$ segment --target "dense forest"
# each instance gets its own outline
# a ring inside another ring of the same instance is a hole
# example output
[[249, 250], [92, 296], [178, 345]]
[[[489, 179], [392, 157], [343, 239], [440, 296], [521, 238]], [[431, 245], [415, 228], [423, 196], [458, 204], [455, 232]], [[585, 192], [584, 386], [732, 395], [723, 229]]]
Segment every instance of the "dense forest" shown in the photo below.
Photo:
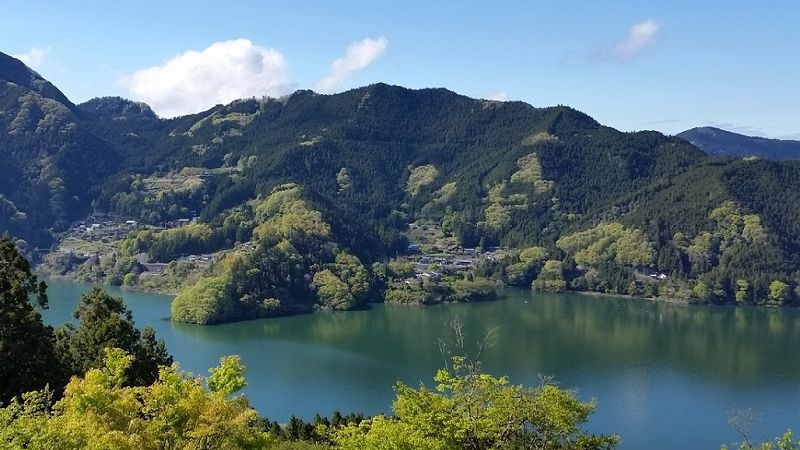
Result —
[[[16, 245], [37, 261], [46, 256], [86, 279], [149, 289], [159, 277], [145, 276], [145, 264], [164, 264], [178, 295], [173, 311], [176, 320], [211, 323], [327, 308], [353, 309], [375, 300], [420, 303], [482, 299], [494, 283], [556, 291], [568, 289], [696, 301], [785, 305], [798, 303], [800, 163], [711, 157], [683, 139], [654, 132], [625, 133], [603, 126], [584, 113], [565, 106], [536, 108], [524, 103], [471, 99], [443, 89], [411, 90], [379, 83], [330, 96], [302, 90], [282, 98], [244, 99], [176, 119], [160, 119], [146, 105], [119, 98], [98, 98], [75, 106], [53, 86], [14, 58], [0, 54], [0, 151], [6, 163], [0, 168], [0, 226], [17, 239]], [[412, 240], [410, 228], [423, 223], [435, 228], [454, 249], [504, 249], [467, 273], [442, 273], [442, 281], [410, 286], [406, 254]], [[104, 238], [110, 253], [61, 251], [78, 224], [102, 215], [139, 224], [123, 236]], [[200, 267], [186, 256], [210, 255], [211, 267]]]

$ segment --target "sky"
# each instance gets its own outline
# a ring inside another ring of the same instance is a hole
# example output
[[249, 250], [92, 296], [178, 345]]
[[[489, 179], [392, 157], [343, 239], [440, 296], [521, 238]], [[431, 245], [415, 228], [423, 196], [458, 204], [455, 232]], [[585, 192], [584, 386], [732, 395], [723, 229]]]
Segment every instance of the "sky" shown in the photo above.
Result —
[[522, 101], [538, 107], [566, 104], [590, 115], [603, 124], [625, 131], [657, 130], [671, 135], [696, 126], [715, 126], [739, 133], [778, 138], [800, 139], [800, 1], [624, 1], [448, 1], [257, 1], [52, 1], [31, 0], [6, 4], [0, 17], [0, 52], [18, 57], [58, 87], [76, 104], [98, 96], [119, 96], [147, 103], [163, 118], [192, 113], [239, 98], [284, 95], [303, 88], [330, 94], [381, 81], [411, 88], [442, 87], [470, 97]]

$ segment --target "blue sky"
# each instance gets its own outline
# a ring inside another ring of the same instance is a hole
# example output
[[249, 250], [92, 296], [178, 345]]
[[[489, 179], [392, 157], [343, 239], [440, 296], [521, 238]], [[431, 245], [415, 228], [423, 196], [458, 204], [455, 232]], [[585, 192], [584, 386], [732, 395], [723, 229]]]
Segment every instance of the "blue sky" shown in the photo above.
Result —
[[588, 113], [602, 123], [626, 131], [653, 129], [672, 134], [694, 126], [712, 125], [748, 134], [800, 139], [800, 2], [794, 0], [754, 1], [575, 1], [569, 2], [509, 1], [367, 2], [343, 1], [218, 1], [50, 2], [31, 1], [6, 4], [0, 17], [0, 51], [20, 57], [77, 103], [98, 96], [116, 95], [147, 102], [163, 117], [193, 112], [233, 98], [284, 94], [296, 89], [336, 92], [381, 81], [413, 88], [444, 87], [468, 96], [526, 101], [535, 106], [568, 105]]

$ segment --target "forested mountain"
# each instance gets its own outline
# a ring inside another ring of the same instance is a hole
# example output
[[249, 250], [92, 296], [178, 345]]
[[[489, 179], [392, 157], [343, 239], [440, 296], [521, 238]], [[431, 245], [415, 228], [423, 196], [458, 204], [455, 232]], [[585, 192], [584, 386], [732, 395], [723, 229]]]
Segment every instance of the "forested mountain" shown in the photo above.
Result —
[[71, 220], [86, 214], [99, 186], [108, 174], [120, 170], [118, 150], [90, 130], [80, 110], [74, 105], [55, 87], [17, 60], [0, 53], [0, 155], [3, 162], [0, 166], [0, 227], [37, 245], [50, 245], [52, 231], [65, 228]]
[[677, 134], [677, 136], [687, 140], [711, 156], [724, 156], [741, 157], [754, 156], [767, 159], [778, 160], [800, 159], [800, 141], [763, 138], [739, 134], [713, 127], [696, 127]]
[[654, 132], [624, 133], [601, 125], [585, 114], [565, 106], [536, 108], [524, 103], [472, 99], [444, 89], [412, 90], [380, 83], [329, 96], [303, 90], [282, 98], [242, 99], [201, 113], [167, 120], [158, 117], [145, 105], [118, 98], [99, 98], [74, 106], [54, 87], [12, 58], [0, 54], [0, 155], [7, 163], [0, 166], [0, 227], [42, 248], [50, 245], [71, 222], [97, 211], [155, 226], [197, 215], [199, 223], [189, 227], [131, 234], [103, 270], [118, 281], [135, 267], [134, 255], [146, 253], [151, 261], [166, 263], [181, 255], [228, 251], [192, 292], [210, 301], [203, 310], [182, 311], [190, 321], [210, 322], [307, 309], [314, 305], [346, 309], [363, 304], [365, 294], [398, 279], [404, 271], [377, 273], [372, 265], [403, 253], [409, 243], [409, 224], [421, 221], [433, 224], [462, 248], [502, 246], [510, 249], [504, 258], [485, 262], [476, 273], [514, 285], [691, 298], [707, 301], [792, 302], [798, 277], [800, 162], [714, 160], [683, 139]]

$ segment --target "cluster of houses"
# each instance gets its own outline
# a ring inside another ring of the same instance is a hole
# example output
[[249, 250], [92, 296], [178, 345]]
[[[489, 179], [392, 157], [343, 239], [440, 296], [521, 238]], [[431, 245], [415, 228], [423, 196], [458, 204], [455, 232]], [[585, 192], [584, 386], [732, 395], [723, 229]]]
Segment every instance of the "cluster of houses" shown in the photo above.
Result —
[[130, 220], [123, 222], [112, 220], [106, 216], [96, 215], [86, 220], [74, 223], [66, 232], [65, 240], [94, 240], [119, 239], [123, 238], [138, 226], [137, 221]]
[[[104, 214], [96, 214], [84, 220], [74, 223], [67, 231], [67, 237], [85, 237], [87, 234], [95, 238], [106, 236], [109, 237], [121, 238], [128, 234], [132, 230], [147, 226], [135, 220], [114, 220], [111, 216]], [[168, 229], [183, 226], [197, 221], [198, 217], [194, 216], [190, 218], [182, 218], [175, 220], [165, 222], [160, 226], [155, 226], [149, 227], [155, 229]]]
[[[161, 230], [183, 226], [197, 221], [197, 217], [179, 219], [172, 221], [165, 222], [162, 227], [155, 227], [142, 224], [135, 220], [124, 220], [116, 219], [107, 214], [99, 213], [72, 224], [65, 234], [63, 241], [107, 241], [123, 239], [133, 230], [147, 227], [152, 229]], [[155, 263], [142, 264], [152, 273], [160, 273], [167, 264], [160, 265]], [[67, 246], [62, 246], [62, 253], [86, 258], [97, 255], [85, 254], [80, 254]], [[201, 261], [208, 261], [209, 255], [190, 255], [185, 258], [196, 258]]]
[[493, 260], [498, 257], [498, 253], [506, 250], [499, 247], [488, 248], [484, 253], [473, 248], [463, 248], [456, 246], [447, 248], [444, 252], [424, 255], [420, 244], [409, 244], [405, 253], [415, 269], [415, 276], [406, 280], [406, 283], [422, 282], [427, 279], [434, 281], [442, 281], [444, 273], [453, 273], [476, 268], [482, 258]]

